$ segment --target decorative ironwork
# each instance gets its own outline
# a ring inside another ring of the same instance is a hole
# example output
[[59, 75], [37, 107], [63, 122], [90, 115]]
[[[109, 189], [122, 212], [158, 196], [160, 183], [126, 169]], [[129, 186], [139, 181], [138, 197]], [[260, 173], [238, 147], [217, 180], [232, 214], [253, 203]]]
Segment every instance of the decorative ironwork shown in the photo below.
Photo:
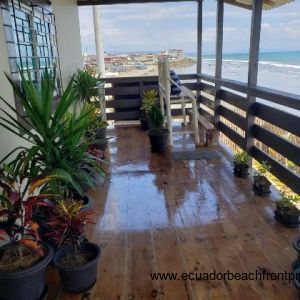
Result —
[[[59, 58], [57, 46], [55, 20], [55, 16], [51, 11], [44, 7], [36, 4], [31, 1], [9, 0], [11, 1], [2, 1], [1, 5], [3, 18], [3, 24], [5, 29], [8, 48], [9, 61], [12, 77], [18, 81], [20, 70], [26, 71], [26, 76], [30, 76], [38, 85], [42, 74], [45, 70], [52, 71], [56, 68], [59, 70]], [[60, 80], [58, 79], [56, 94], [60, 95]], [[58, 78], [60, 74], [58, 73]]]

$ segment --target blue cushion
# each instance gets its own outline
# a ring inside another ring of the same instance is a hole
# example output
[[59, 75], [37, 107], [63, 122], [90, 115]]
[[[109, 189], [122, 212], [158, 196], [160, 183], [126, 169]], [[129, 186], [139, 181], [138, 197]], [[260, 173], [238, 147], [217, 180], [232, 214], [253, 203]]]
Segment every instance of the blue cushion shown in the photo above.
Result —
[[[170, 70], [170, 75], [171, 79], [175, 82], [180, 86], [182, 85], [180, 81], [179, 77], [175, 72], [174, 70]], [[181, 94], [181, 88], [177, 87], [175, 84], [171, 83], [171, 95], [175, 95], [177, 96]]]

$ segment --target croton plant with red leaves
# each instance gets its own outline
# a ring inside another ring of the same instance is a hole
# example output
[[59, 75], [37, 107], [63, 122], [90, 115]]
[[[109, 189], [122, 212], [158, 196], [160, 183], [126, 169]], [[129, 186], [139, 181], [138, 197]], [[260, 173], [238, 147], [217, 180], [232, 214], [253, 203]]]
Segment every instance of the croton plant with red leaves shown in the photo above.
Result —
[[104, 151], [103, 151], [99, 149], [98, 149], [92, 145], [88, 148], [88, 149], [87, 153], [90, 154], [90, 155], [100, 159], [105, 159], [105, 155]]
[[11, 243], [19, 243], [35, 250], [41, 255], [44, 255], [40, 243], [40, 238], [38, 232], [39, 225], [32, 220], [34, 207], [38, 205], [43, 205], [43, 199], [49, 199], [49, 195], [34, 195], [27, 192], [30, 187], [27, 183], [24, 188], [23, 180], [13, 174], [9, 168], [0, 170], [0, 188], [1, 192], [0, 197], [0, 236], [3, 241], [7, 235]]
[[60, 200], [54, 205], [50, 203], [49, 205], [50, 213], [50, 218], [48, 224], [51, 229], [51, 231], [45, 235], [51, 240], [59, 247], [68, 244], [72, 244], [74, 247], [75, 252], [80, 249], [80, 244], [84, 237], [86, 225], [93, 222], [92, 215], [93, 217], [94, 211], [90, 209], [85, 210], [84, 204], [80, 201], [75, 201], [70, 199], [68, 200]]

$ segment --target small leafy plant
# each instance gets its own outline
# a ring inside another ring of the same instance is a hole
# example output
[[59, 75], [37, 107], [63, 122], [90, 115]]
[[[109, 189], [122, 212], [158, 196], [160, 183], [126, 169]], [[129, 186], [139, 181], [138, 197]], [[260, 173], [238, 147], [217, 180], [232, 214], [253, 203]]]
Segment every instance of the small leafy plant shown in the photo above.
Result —
[[234, 164], [241, 165], [247, 165], [250, 158], [248, 154], [246, 153], [248, 152], [243, 151], [242, 152], [235, 154], [233, 160]]
[[290, 192], [282, 191], [280, 195], [281, 197], [280, 201], [276, 202], [282, 207], [289, 208], [294, 208], [298, 210], [295, 206], [296, 206], [296, 204], [300, 202], [300, 195], [298, 195], [294, 193]]
[[281, 192], [281, 199], [278, 201], [276, 203], [275, 217], [282, 223], [286, 226], [289, 227], [298, 227], [299, 223], [299, 217], [300, 213], [299, 206], [300, 195], [284, 190], [282, 191]]
[[55, 243], [59, 247], [70, 244], [72, 245], [75, 253], [77, 253], [80, 249], [80, 245], [84, 237], [85, 229], [87, 224], [93, 223], [92, 217], [95, 211], [91, 210], [84, 210], [85, 206], [81, 201], [75, 201], [71, 199], [66, 200], [59, 200], [55, 205], [51, 204], [49, 208], [51, 212], [48, 224], [51, 230], [46, 236]]
[[145, 111], [146, 115], [147, 114], [150, 112], [151, 108], [157, 104], [158, 100], [158, 91], [154, 89], [149, 90], [145, 91], [144, 92], [143, 97], [143, 101], [141, 109]]
[[164, 118], [161, 111], [160, 107], [157, 105], [153, 105], [155, 106], [152, 106], [148, 114], [151, 129], [158, 130], [162, 129], [163, 127], [164, 122]]
[[42, 200], [49, 198], [49, 195], [42, 195], [34, 196], [28, 192], [28, 190], [23, 191], [22, 189], [24, 178], [22, 177], [17, 177], [14, 173], [8, 166], [4, 166], [0, 171], [0, 187], [2, 191], [0, 198], [0, 239], [9, 238], [10, 242], [11, 243], [1, 248], [0, 255], [0, 270], [12, 272], [28, 268], [40, 259], [44, 254], [43, 249], [40, 243], [40, 237], [38, 233], [38, 224], [33, 221], [33, 210], [35, 206], [42, 204]]
[[269, 165], [267, 161], [262, 161], [262, 162], [259, 167], [257, 171], [256, 176], [261, 176], [261, 177], [266, 175], [269, 171], [270, 173], [271, 167], [270, 163]]

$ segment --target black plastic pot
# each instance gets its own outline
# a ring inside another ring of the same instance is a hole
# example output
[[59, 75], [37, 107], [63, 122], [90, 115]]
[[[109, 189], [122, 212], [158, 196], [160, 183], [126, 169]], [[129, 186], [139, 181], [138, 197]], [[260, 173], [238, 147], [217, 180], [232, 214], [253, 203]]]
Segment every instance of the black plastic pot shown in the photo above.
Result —
[[291, 228], [295, 228], [298, 227], [299, 223], [299, 217], [300, 213], [299, 212], [295, 207], [291, 208], [289, 207], [285, 207], [280, 204], [280, 201], [276, 202], [275, 218], [277, 220], [287, 227]]
[[300, 266], [298, 269], [297, 267], [294, 271], [294, 281], [293, 281], [295, 286], [299, 291], [300, 289]]
[[99, 128], [96, 132], [96, 139], [106, 139], [107, 129], [107, 127], [101, 127], [103, 128]]
[[17, 272], [12, 273], [4, 272], [0, 272], [0, 299], [7, 300], [35, 300], [40, 299], [45, 289], [46, 285], [46, 270], [48, 265], [52, 259], [53, 255], [53, 251], [51, 247], [47, 244], [43, 242], [44, 249], [46, 253], [42, 260], [37, 263], [28, 269]]
[[248, 173], [249, 166], [246, 164], [238, 164], [234, 163], [234, 170], [233, 168], [234, 174], [235, 176], [241, 178], [247, 178], [249, 174], [249, 171]]
[[292, 244], [294, 249], [297, 251], [297, 256], [296, 260], [292, 263], [292, 270], [294, 271], [298, 268], [300, 267], [300, 236], [298, 236], [298, 237], [294, 239]]
[[168, 130], [164, 129], [158, 129], [160, 130], [153, 129], [148, 131], [148, 134], [151, 146], [152, 152], [158, 153], [165, 152], [167, 148], [168, 136]]
[[262, 176], [254, 176], [254, 181], [253, 188], [254, 192], [260, 196], [266, 196], [270, 194], [271, 193], [270, 189], [271, 185], [271, 183], [266, 177]]
[[143, 131], [148, 131], [150, 128], [149, 122], [147, 116], [145, 115], [141, 115], [140, 118], [141, 127]]
[[141, 125], [142, 130], [144, 131], [148, 131], [150, 129], [150, 125], [149, 122], [148, 117], [144, 110], [141, 110], [140, 113], [140, 117], [139, 117]]
[[60, 259], [65, 255], [73, 251], [72, 246], [67, 246], [59, 249], [55, 255], [54, 260], [54, 265], [58, 270], [64, 287], [66, 291], [77, 293], [83, 292], [89, 290], [93, 286], [97, 279], [98, 261], [101, 253], [100, 248], [95, 244], [87, 242], [81, 244], [82, 250], [89, 251], [93, 253], [93, 257], [88, 263], [84, 265], [79, 267], [69, 268], [62, 267], [59, 263]]

